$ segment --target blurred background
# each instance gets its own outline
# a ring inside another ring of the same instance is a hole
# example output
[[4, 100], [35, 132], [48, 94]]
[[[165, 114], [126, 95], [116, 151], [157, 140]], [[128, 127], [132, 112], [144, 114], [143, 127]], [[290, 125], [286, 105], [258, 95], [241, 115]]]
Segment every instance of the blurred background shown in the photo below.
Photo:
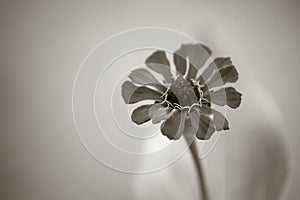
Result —
[[300, 2], [296, 1], [214, 1], [70, 1], [28, 1], [0, 0], [0, 86], [1, 94], [0, 135], [0, 199], [6, 200], [65, 199], [103, 199], [107, 200], [126, 199], [199, 199], [196, 178], [189, 153], [185, 155], [173, 165], [154, 173], [139, 175], [120, 173], [102, 165], [85, 150], [78, 137], [73, 122], [71, 102], [73, 82], [80, 64], [93, 47], [110, 36], [128, 29], [149, 26], [168, 28], [182, 32], [207, 45], [214, 51], [214, 56], [230, 56], [240, 72], [240, 79], [236, 87], [243, 93], [243, 101], [241, 106], [235, 113], [229, 110], [227, 115], [231, 125], [231, 130], [223, 134], [212, 153], [203, 160], [211, 199], [220, 200], [284, 199], [295, 200], [300, 199], [300, 177], [298, 169], [300, 161], [299, 109], [297, 105], [300, 99], [297, 89], [299, 84], [300, 42], [299, 38]]

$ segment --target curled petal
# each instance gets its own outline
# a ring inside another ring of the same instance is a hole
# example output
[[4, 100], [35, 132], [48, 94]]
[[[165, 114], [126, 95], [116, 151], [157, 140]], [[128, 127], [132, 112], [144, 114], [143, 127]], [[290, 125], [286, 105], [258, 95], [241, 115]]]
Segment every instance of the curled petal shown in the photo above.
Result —
[[187, 117], [187, 111], [183, 111], [175, 110], [169, 119], [166, 120], [161, 126], [161, 130], [162, 134], [166, 136], [170, 139], [172, 139], [176, 140], [180, 138], [183, 133], [185, 125], [186, 115]]
[[221, 106], [227, 105], [232, 108], [238, 108], [241, 102], [241, 98], [242, 94], [237, 91], [232, 87], [225, 87], [227, 88], [222, 88], [216, 91], [214, 91], [208, 92], [204, 94], [204, 97], [211, 100], [211, 102]]
[[166, 53], [163, 51], [156, 51], [146, 59], [146, 62], [145, 62], [147, 66], [148, 67], [152, 70], [162, 75], [167, 83], [170, 83], [172, 80], [172, 75], [170, 69], [170, 64], [166, 56]]
[[163, 99], [161, 97], [162, 93], [154, 90], [145, 86], [138, 87], [129, 81], [125, 81], [122, 86], [122, 96], [125, 102], [125, 103], [129, 104], [136, 103], [140, 101], [147, 100], [159, 100]]
[[144, 123], [150, 120], [149, 111], [149, 110], [152, 105], [152, 104], [148, 105], [143, 105], [139, 107], [138, 107], [132, 112], [131, 119], [133, 122], [139, 125]]

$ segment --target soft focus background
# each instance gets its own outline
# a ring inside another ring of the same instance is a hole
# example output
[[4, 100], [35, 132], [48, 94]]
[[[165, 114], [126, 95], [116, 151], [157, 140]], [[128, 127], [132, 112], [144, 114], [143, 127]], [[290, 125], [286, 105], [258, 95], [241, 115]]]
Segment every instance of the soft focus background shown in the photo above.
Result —
[[133, 175], [116, 172], [100, 164], [90, 156], [81, 144], [74, 127], [71, 107], [72, 85], [77, 71], [81, 63], [90, 50], [97, 44], [113, 34], [132, 28], [151, 26], [156, 26], [174, 29], [184, 33], [209, 46], [214, 50], [214, 55], [230, 55], [241, 74], [237, 88], [244, 94], [241, 108], [237, 111], [228, 113], [231, 125], [231, 131], [223, 135], [215, 149], [204, 161], [206, 173], [212, 199], [221, 200], [283, 199], [296, 200], [300, 198], [300, 177], [298, 169], [300, 162], [299, 106], [300, 96], [298, 92], [300, 69], [300, 42], [299, 35], [300, 5], [299, 1], [195, 1], [28, 1], [0, 0], [0, 86], [1, 96], [0, 135], [0, 199], [6, 200], [99, 199], [198, 199], [194, 173], [188, 153], [173, 165], [159, 172], [145, 175]]

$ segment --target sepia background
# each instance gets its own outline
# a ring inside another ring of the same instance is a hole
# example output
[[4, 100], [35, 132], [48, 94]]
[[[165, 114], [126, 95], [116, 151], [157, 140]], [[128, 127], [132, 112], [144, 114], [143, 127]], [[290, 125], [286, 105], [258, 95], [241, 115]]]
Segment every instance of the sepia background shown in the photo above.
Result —
[[154, 173], [139, 175], [121, 173], [102, 165], [91, 156], [82, 145], [76, 133], [72, 115], [72, 87], [78, 69], [83, 60], [94, 46], [112, 35], [128, 29], [150, 26], [174, 29], [190, 36], [212, 48], [215, 56], [231, 56], [240, 73], [240, 79], [236, 87], [243, 93], [243, 101], [241, 107], [234, 112], [229, 110], [227, 114], [231, 125], [231, 130], [223, 134], [212, 153], [203, 160], [211, 198], [217, 200], [256, 200], [271, 199], [296, 200], [300, 198], [300, 177], [298, 169], [300, 162], [299, 106], [300, 96], [298, 90], [300, 70], [300, 42], [299, 35], [300, 1], [225, 1], [163, 1], [30, 1], [0, 0], [0, 89], [1, 93], [0, 106], [0, 199], [6, 200], [99, 199], [109, 200], [126, 199], [198, 199], [196, 179], [189, 154], [185, 155], [173, 165]]

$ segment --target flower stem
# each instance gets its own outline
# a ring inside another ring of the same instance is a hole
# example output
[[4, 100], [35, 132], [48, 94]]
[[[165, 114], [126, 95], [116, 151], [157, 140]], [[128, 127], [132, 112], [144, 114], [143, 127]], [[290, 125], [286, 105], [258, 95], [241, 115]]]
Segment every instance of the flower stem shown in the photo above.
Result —
[[201, 187], [201, 194], [202, 200], [209, 200], [207, 187], [204, 175], [203, 170], [201, 163], [201, 161], [198, 156], [198, 154], [197, 145], [195, 140], [194, 139], [190, 146], [190, 150], [192, 155], [195, 166], [197, 172], [199, 184], [199, 187]]

